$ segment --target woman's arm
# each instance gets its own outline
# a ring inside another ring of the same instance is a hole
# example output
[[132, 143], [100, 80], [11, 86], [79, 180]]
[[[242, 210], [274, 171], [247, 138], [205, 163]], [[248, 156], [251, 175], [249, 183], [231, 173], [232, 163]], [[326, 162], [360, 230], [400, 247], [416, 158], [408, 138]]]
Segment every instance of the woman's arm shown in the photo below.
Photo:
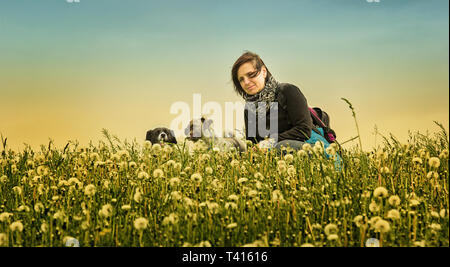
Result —
[[311, 134], [312, 126], [312, 119], [308, 107], [307, 101], [305, 97], [301, 92], [299, 88], [293, 85], [289, 84], [285, 84], [282, 92], [284, 95], [286, 101], [286, 105], [287, 115], [290, 121], [293, 126], [292, 128], [283, 132], [278, 134], [278, 142], [284, 140], [288, 139], [293, 140], [305, 141], [310, 138]]

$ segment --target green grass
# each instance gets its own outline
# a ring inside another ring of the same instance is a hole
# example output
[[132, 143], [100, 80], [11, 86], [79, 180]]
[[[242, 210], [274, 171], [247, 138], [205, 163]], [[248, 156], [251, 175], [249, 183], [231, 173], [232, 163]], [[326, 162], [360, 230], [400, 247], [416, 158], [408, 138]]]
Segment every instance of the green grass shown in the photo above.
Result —
[[[112, 137], [104, 130], [107, 141], [81, 148], [76, 142], [70, 142], [63, 148], [55, 148], [52, 142], [35, 152], [29, 146], [22, 151], [10, 151], [2, 136], [3, 150], [0, 159], [0, 246], [64, 246], [68, 237], [75, 237], [82, 246], [274, 246], [363, 246], [370, 236], [379, 239], [382, 246], [449, 246], [449, 210], [448, 138], [443, 128], [441, 133], [434, 136], [411, 134], [407, 144], [402, 144], [392, 136], [384, 138], [383, 147], [370, 152], [362, 152], [360, 148], [342, 149], [341, 154], [344, 163], [342, 171], [335, 171], [333, 160], [311, 151], [306, 156], [296, 152], [287, 157], [270, 152], [217, 152], [198, 145], [189, 152], [186, 146], [165, 145], [161, 147], [144, 143], [120, 141], [117, 137]], [[137, 218], [145, 218], [148, 222], [143, 229], [136, 229], [134, 223]], [[384, 187], [389, 195], [377, 198], [373, 193], [377, 187]], [[396, 209], [401, 217], [395, 219], [389, 218], [388, 211]], [[429, 158], [439, 159], [439, 167], [430, 166]], [[394, 194], [401, 200], [398, 206], [391, 204]], [[89, 194], [89, 188], [95, 188], [95, 194]], [[385, 228], [387, 222], [390, 231], [382, 232]]]

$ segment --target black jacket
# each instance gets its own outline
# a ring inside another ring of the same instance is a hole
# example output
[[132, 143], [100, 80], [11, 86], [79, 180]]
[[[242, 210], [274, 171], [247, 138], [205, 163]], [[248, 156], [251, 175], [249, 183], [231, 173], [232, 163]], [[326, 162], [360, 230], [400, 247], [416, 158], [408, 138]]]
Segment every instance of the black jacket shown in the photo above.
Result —
[[[276, 97], [274, 102], [278, 102], [278, 131], [269, 131], [274, 134], [270, 137], [278, 137], [277, 141], [290, 140], [306, 141], [310, 138], [313, 125], [311, 116], [308, 107], [307, 100], [301, 92], [299, 88], [294, 85], [286, 83], [281, 83], [278, 88]], [[253, 114], [249, 117], [249, 110], [244, 108], [245, 131], [246, 139], [256, 143], [265, 139], [264, 137], [269, 135], [261, 136], [258, 130], [258, 118]], [[256, 125], [256, 137], [249, 136], [249, 125]], [[270, 130], [270, 112], [267, 112], [266, 117], [266, 129]]]

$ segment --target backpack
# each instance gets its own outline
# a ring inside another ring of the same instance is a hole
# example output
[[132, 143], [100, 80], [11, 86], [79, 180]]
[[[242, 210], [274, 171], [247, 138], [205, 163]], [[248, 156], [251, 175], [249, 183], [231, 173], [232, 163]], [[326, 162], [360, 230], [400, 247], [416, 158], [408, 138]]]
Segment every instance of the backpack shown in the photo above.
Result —
[[322, 128], [324, 133], [323, 136], [329, 143], [334, 143], [336, 140], [336, 134], [334, 130], [330, 128], [330, 122], [329, 115], [324, 111], [317, 107], [312, 108], [308, 106], [312, 119], [314, 128], [313, 129], [317, 134], [323, 135], [317, 129], [317, 127]]

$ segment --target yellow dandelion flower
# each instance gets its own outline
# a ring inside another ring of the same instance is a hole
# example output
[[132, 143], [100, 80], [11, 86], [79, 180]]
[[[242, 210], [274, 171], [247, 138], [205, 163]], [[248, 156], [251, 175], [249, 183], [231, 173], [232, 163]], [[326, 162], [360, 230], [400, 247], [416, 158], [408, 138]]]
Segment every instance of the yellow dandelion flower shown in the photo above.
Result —
[[412, 161], [413, 163], [422, 164], [423, 163], [421, 158], [419, 157], [414, 157]]
[[231, 223], [227, 225], [226, 228], [231, 229], [237, 227], [237, 223]]

